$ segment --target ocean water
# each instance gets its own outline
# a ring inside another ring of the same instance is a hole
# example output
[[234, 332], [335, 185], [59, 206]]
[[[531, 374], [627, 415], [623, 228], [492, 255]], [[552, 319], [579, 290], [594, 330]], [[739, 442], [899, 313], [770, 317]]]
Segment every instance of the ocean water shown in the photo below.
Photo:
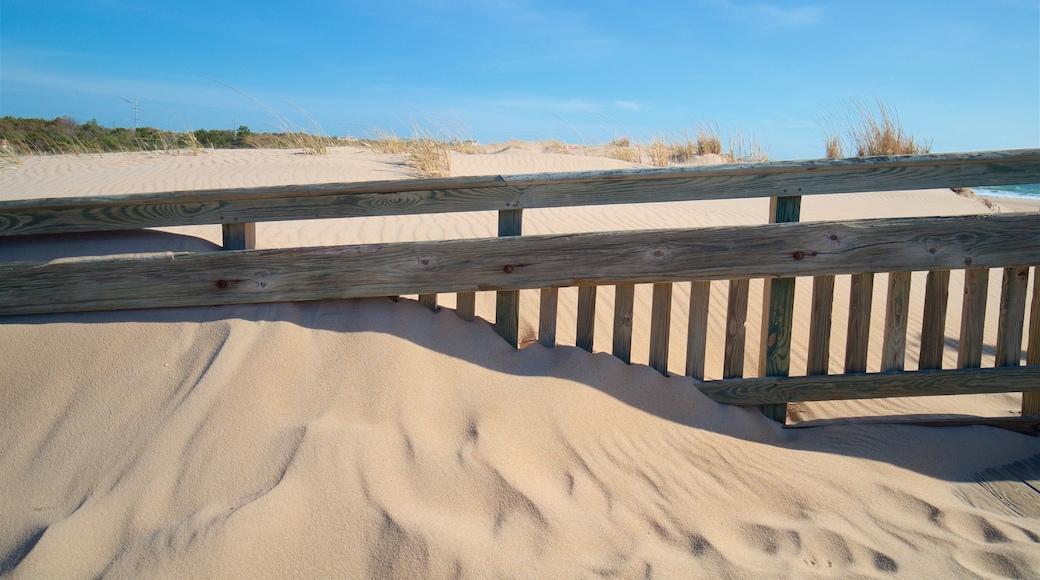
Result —
[[1026, 184], [1024, 185], [988, 186], [975, 187], [971, 188], [979, 195], [985, 197], [998, 197], [1024, 199], [1033, 201], [1040, 200], [1040, 184]]

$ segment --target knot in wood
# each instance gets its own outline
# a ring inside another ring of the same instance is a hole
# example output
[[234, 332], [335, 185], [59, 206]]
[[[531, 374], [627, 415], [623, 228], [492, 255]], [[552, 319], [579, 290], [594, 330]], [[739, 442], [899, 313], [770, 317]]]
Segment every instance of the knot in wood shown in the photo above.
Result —
[[801, 251], [798, 251], [794, 252], [793, 257], [796, 260], [802, 260], [804, 257], [804, 253]]
[[503, 267], [503, 271], [508, 274], [513, 272], [513, 266], [511, 265], [506, 265]]
[[225, 288], [229, 285], [228, 284], [226, 280], [218, 280], [215, 285], [219, 288]]

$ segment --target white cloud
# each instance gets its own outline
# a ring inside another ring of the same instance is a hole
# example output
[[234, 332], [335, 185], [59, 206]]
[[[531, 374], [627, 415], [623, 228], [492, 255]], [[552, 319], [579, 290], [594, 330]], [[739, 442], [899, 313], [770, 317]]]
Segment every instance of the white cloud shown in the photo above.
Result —
[[630, 111], [637, 111], [643, 109], [643, 104], [638, 102], [630, 101], [614, 101], [613, 105], [618, 108]]

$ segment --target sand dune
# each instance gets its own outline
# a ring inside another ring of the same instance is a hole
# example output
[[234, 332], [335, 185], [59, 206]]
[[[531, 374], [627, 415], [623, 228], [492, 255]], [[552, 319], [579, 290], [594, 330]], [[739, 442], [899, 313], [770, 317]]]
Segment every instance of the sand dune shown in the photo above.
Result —
[[[559, 346], [550, 350], [535, 343], [537, 293], [522, 292], [521, 350], [511, 349], [484, 320], [462, 322], [447, 308], [434, 313], [409, 300], [382, 299], [21, 317], [0, 320], [3, 372], [0, 400], [0, 573], [17, 577], [712, 577], [1028, 577], [1040, 575], [1040, 519], [975, 508], [962, 498], [975, 472], [1040, 454], [1038, 439], [986, 427], [933, 428], [860, 424], [785, 430], [753, 410], [716, 405], [682, 376], [665, 377], [642, 365], [627, 366], [604, 352], [589, 354], [574, 347], [575, 290], [561, 292]], [[324, 158], [269, 151], [212, 152], [199, 156], [118, 156], [27, 159], [23, 167], [0, 172], [3, 199], [402, 177], [409, 172], [400, 159], [344, 149]], [[468, 214], [259, 224], [258, 245], [268, 247], [494, 236], [494, 214]], [[764, 200], [527, 211], [524, 233], [640, 229], [765, 222]], [[165, 232], [0, 240], [0, 260], [49, 259], [80, 253], [144, 252], [164, 246], [204, 251], [219, 242], [219, 228], [173, 228]], [[995, 210], [946, 190], [807, 197], [803, 220], [982, 213]], [[1018, 411], [1019, 394], [820, 403], [792, 406], [792, 419], [918, 414], [1011, 415]], [[614, 167], [623, 162], [561, 154], [501, 153], [455, 159], [454, 173], [522, 173]], [[712, 284], [708, 377], [720, 375], [725, 284]], [[670, 371], [682, 375], [688, 284], [675, 285]], [[650, 290], [641, 285], [636, 292], [633, 362], [647, 361]], [[810, 284], [799, 280], [793, 372], [803, 372]], [[848, 280], [839, 277], [831, 370], [840, 372]], [[599, 292], [596, 351], [610, 349], [612, 288]], [[907, 368], [914, 368], [924, 282], [914, 274]], [[755, 374], [761, 283], [752, 286], [747, 369]], [[1000, 281], [991, 280], [986, 344], [994, 344]], [[951, 282], [948, 336], [959, 332], [960, 281]], [[883, 325], [884, 275], [875, 280], [875, 337]], [[493, 295], [480, 294], [477, 315], [493, 321]], [[880, 366], [880, 344], [871, 344], [871, 371]]]

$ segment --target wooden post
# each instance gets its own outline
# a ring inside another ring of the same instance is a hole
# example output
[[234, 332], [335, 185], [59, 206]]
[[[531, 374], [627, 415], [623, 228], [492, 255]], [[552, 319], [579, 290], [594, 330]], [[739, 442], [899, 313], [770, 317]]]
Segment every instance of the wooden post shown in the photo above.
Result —
[[745, 279], [730, 280], [728, 298], [725, 350], [723, 368], [723, 379], [743, 377], [746, 325], [749, 285], [749, 280]]
[[918, 369], [923, 370], [942, 369], [945, 343], [945, 334], [950, 275], [950, 270], [938, 270], [929, 272], [927, 277], [923, 321], [921, 335], [921, 349]]
[[557, 311], [558, 305], [558, 288], [543, 288], [540, 292], [540, 306], [539, 321], [538, 342], [545, 347], [554, 347], [556, 343]]
[[[785, 377], [789, 375], [793, 308], [796, 278], [768, 278], [764, 280], [763, 299], [763, 314], [759, 366], [759, 376]], [[801, 196], [771, 197], [769, 223], [797, 222], [800, 218]], [[763, 405], [760, 409], [765, 415], [783, 424], [786, 423], [787, 406], [785, 402], [771, 405]], [[791, 259], [798, 260], [803, 257], [796, 253]]]
[[[497, 291], [496, 302], [496, 314], [495, 331], [514, 347], [518, 347], [519, 305], [519, 290]], [[499, 237], [520, 236], [522, 228], [522, 209], [499, 211], [499, 222], [498, 233]]]
[[615, 287], [613, 339], [613, 355], [627, 364], [631, 363], [632, 322], [634, 306], [634, 284], [620, 284]]
[[432, 311], [436, 312], [438, 310], [437, 297], [437, 293], [429, 293], [427, 294], [419, 294], [418, 297], [420, 303]]
[[710, 282], [706, 281], [691, 282], [686, 364], [685, 374], [698, 380], [703, 380], [706, 354], [706, 340], [710, 293]]
[[250, 250], [256, 248], [255, 223], [238, 223], [222, 224], [223, 250]]
[[670, 316], [672, 296], [672, 283], [654, 283], [653, 290], [649, 360], [649, 365], [663, 375], [668, 376], [667, 368], [668, 364], [670, 329]]
[[[1033, 268], [1033, 292], [1030, 309], [1029, 336], [1026, 362], [1028, 366], [1040, 366], [1040, 266]], [[1035, 391], [1023, 393], [1022, 408], [1022, 415], [1026, 416], [1033, 415], [1040, 415], [1040, 392]]]
[[578, 291], [576, 341], [576, 346], [589, 352], [593, 352], [594, 339], [597, 286], [581, 286]]
[[475, 317], [475, 292], [458, 292], [457, 297], [456, 314], [462, 319], [468, 321], [473, 321]]
[[845, 373], [866, 373], [874, 274], [869, 272], [852, 275], [850, 296], [849, 319], [847, 334], [845, 366]]
[[1020, 362], [1026, 299], [1029, 270], [1028, 266], [1004, 268], [1003, 276], [997, 337], [995, 367], [1019, 366]]
[[987, 299], [989, 276], [989, 269], [965, 269], [964, 278], [964, 289], [963, 306], [959, 339], [958, 368], [979, 368], [981, 364], [986, 303]]
[[807, 375], [829, 375], [830, 346], [835, 278], [832, 274], [813, 277], [813, 294], [810, 321], [810, 327], [807, 357]]
[[905, 362], [907, 326], [908, 320], [908, 312], [911, 283], [911, 272], [905, 271], [889, 272], [889, 286], [888, 290], [881, 371], [899, 371], [904, 370]]

